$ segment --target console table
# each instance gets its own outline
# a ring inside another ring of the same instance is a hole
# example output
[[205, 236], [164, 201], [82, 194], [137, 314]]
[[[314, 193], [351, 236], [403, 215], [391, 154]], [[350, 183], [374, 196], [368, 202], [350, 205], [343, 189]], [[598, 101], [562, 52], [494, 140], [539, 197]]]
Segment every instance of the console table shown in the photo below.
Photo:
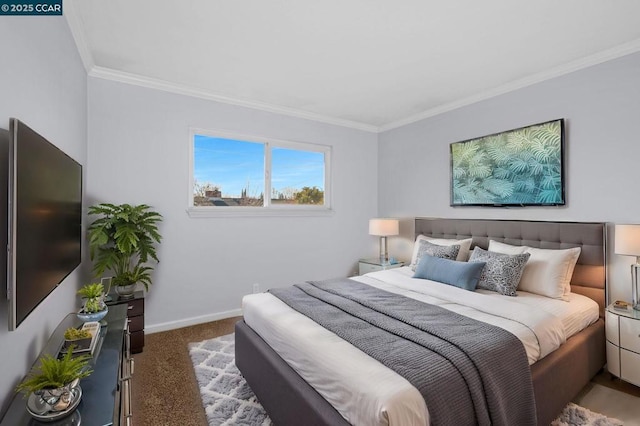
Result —
[[[107, 324], [101, 327], [99, 340], [92, 356], [91, 365], [94, 373], [80, 381], [82, 392], [82, 398], [77, 409], [68, 416], [55, 422], [55, 425], [130, 425], [132, 420], [131, 405], [131, 376], [133, 372], [133, 359], [130, 355], [130, 344], [127, 319], [127, 305], [115, 305], [109, 307], [109, 311], [104, 320]], [[26, 398], [16, 393], [0, 425], [5, 426], [34, 425], [50, 425], [53, 423], [41, 423], [32, 418], [26, 410]], [[38, 365], [41, 357], [46, 354], [56, 357], [64, 342], [64, 333], [67, 328], [81, 326], [82, 322], [73, 314], [68, 314], [56, 328], [34, 365]]]

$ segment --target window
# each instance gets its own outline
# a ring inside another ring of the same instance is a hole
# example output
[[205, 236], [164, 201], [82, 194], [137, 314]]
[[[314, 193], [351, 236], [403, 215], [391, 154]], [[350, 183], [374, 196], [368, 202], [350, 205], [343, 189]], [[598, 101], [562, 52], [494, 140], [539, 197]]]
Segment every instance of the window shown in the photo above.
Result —
[[191, 131], [192, 162], [190, 192], [190, 212], [206, 212], [216, 214], [223, 211], [230, 212], [276, 212], [326, 211], [330, 210], [329, 176], [330, 147], [325, 146], [236, 135], [226, 133], [202, 131]]

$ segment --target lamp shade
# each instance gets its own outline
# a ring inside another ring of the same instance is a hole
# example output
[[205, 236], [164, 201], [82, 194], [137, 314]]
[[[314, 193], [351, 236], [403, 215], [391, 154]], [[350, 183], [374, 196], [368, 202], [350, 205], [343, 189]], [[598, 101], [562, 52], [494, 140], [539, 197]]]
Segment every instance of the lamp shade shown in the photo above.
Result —
[[615, 246], [614, 250], [616, 254], [623, 255], [640, 256], [640, 225], [634, 224], [615, 224]]
[[391, 236], [399, 234], [399, 221], [396, 219], [387, 219], [378, 218], [374, 219], [369, 219], [369, 234], [377, 236]]

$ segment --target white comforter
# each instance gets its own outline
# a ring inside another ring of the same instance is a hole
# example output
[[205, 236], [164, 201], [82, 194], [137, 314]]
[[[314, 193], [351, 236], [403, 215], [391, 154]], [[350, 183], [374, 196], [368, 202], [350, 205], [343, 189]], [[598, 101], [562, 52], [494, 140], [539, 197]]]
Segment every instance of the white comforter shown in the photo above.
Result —
[[[260, 336], [303, 378], [312, 386], [351, 423], [357, 425], [428, 425], [428, 410], [420, 393], [407, 381], [396, 373], [268, 293], [262, 293], [243, 297], [244, 320]], [[571, 293], [569, 303], [519, 291], [516, 298], [482, 290], [471, 292], [436, 282], [412, 278], [413, 272], [407, 267], [371, 273], [354, 279], [385, 290], [437, 305], [466, 316], [498, 326], [514, 334], [524, 343], [530, 365], [542, 358], [560, 346], [569, 337], [598, 319], [598, 306], [592, 299]]]

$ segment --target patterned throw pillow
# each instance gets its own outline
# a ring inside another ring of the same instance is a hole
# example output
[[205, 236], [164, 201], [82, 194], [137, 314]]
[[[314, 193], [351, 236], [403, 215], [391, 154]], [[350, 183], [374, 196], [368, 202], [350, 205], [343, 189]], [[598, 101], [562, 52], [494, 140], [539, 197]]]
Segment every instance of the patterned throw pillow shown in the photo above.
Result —
[[477, 287], [497, 292], [504, 295], [511, 296], [517, 296], [516, 291], [525, 266], [530, 256], [530, 253], [511, 255], [487, 251], [477, 247], [475, 247], [468, 262], [486, 262]]
[[525, 246], [513, 246], [490, 239], [489, 246], [489, 251], [507, 254], [531, 253], [531, 255], [524, 270], [518, 286], [519, 290], [568, 301], [571, 290], [570, 284], [574, 269], [581, 252], [581, 247], [565, 249], [544, 249]]
[[417, 256], [420, 245], [420, 241], [424, 240], [437, 245], [443, 246], [460, 245], [460, 249], [456, 260], [466, 262], [470, 255], [470, 247], [472, 243], [472, 238], [460, 239], [435, 238], [423, 235], [418, 235], [415, 241], [411, 261], [412, 266], [417, 264], [419, 260]]
[[417, 254], [417, 260], [415, 265], [410, 266], [414, 272], [416, 269], [416, 265], [424, 254], [427, 254], [434, 257], [442, 258], [451, 260], [455, 260], [457, 256], [460, 249], [460, 245], [456, 245], [444, 246], [434, 244], [424, 240], [420, 240], [419, 244], [419, 248]]

